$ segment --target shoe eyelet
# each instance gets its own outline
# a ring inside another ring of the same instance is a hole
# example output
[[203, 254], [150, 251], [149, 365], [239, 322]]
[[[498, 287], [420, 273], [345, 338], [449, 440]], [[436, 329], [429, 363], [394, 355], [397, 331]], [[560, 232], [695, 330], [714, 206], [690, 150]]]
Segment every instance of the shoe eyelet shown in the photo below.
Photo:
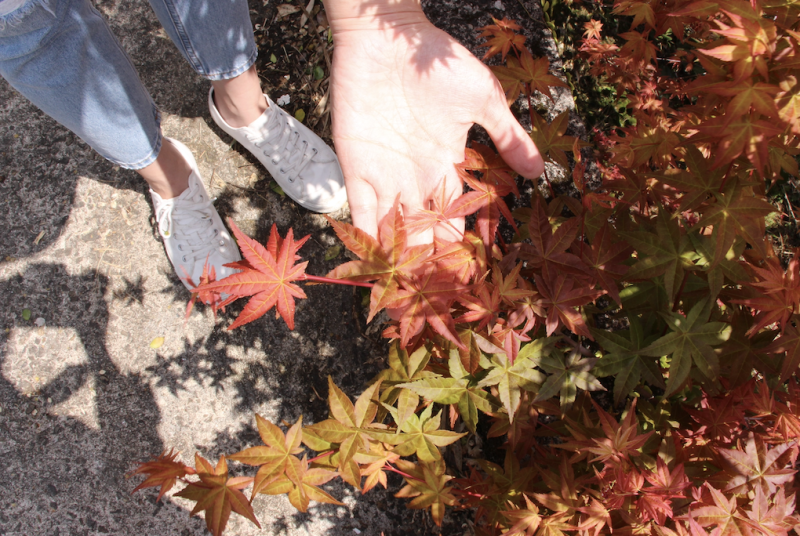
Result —
[[318, 153], [317, 149], [313, 148], [312, 147], [312, 152], [313, 150], [314, 155], [318, 154]]
[[271, 158], [271, 162], [273, 165], [277, 165], [278, 163], [274, 158], [272, 160]]
[[279, 169], [280, 173], [285, 174], [285, 172], [283, 168], [281, 168]]
[[214, 237], [218, 236], [219, 234], [219, 230], [215, 228], [214, 231]]
[[179, 251], [183, 251], [182, 244], [178, 244], [177, 247]]
[[188, 261], [186, 256], [184, 256], [186, 255], [182, 256], [182, 262], [187, 263]]
[[220, 240], [219, 243], [220, 246], [224, 246], [225, 244], [226, 243], [222, 240]]

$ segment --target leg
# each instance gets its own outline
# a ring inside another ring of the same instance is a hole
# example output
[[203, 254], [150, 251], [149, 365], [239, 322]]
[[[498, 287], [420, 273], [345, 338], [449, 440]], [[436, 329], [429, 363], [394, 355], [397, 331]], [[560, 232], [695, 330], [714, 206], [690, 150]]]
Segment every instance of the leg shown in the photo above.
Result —
[[219, 278], [232, 271], [221, 266], [240, 258], [210, 201], [198, 173], [191, 153], [175, 141], [164, 142], [160, 127], [160, 115], [129, 59], [111, 33], [105, 21], [87, 0], [63, 0], [45, 3], [32, 0], [0, 21], [0, 73], [14, 87], [46, 113], [77, 134], [103, 156], [122, 167], [136, 170], [150, 185], [160, 230], [168, 255], [180, 277], [187, 275], [198, 283], [206, 258], [215, 268]]
[[168, 34], [194, 70], [212, 82], [215, 102], [222, 116], [236, 127], [243, 127], [253, 122], [264, 112], [267, 106], [254, 65], [257, 55], [247, 1], [229, 1], [208, 3], [201, 6], [191, 0], [150, 0], [151, 5]]
[[331, 212], [340, 208], [346, 201], [343, 177], [335, 154], [320, 138], [277, 106], [271, 106], [271, 101], [262, 93], [258, 76], [253, 66], [257, 54], [246, 0], [229, 0], [210, 3], [193, 0], [149, 0], [165, 29], [192, 67], [213, 84], [208, 100], [211, 114], [217, 124], [253, 154], [265, 167], [287, 195], [306, 208], [320, 212]]
[[10, 14], [5, 21], [0, 22], [0, 74], [13, 86], [43, 111], [74, 132], [103, 156], [121, 167], [137, 170], [154, 190], [168, 197], [178, 196], [185, 189], [190, 169], [175, 151], [169, 149], [161, 155], [162, 138], [159, 113], [128, 58], [109, 29], [105, 21], [87, 0], [72, 0], [61, 2], [51, 2], [52, 8], [33, 2]]

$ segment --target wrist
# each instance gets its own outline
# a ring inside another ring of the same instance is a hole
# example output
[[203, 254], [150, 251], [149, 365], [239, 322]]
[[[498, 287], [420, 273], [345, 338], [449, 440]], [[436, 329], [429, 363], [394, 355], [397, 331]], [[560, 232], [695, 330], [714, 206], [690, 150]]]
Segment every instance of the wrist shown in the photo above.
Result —
[[324, 0], [326, 14], [334, 36], [355, 31], [390, 31], [422, 24], [430, 24], [422, 9], [420, 0]]

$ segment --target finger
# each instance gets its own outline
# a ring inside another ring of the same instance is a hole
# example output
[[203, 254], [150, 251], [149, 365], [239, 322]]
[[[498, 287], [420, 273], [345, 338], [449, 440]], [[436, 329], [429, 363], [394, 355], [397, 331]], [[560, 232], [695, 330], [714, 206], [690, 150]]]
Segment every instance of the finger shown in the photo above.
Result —
[[[435, 226], [433, 230], [434, 236], [438, 239], [445, 242], [452, 242], [462, 240], [465, 228], [465, 217], [451, 218], [447, 223], [441, 223]], [[454, 166], [450, 172], [445, 176], [444, 191], [445, 198], [449, 204], [463, 194], [463, 183]], [[440, 193], [435, 195], [441, 195], [441, 189]]]
[[531, 179], [539, 177], [544, 172], [544, 162], [539, 151], [534, 143], [513, 115], [508, 107], [506, 100], [498, 81], [493, 95], [483, 110], [486, 116], [478, 121], [487, 131], [498, 151], [508, 165], [522, 176]]
[[371, 236], [377, 239], [378, 219], [378, 204], [376, 192], [372, 186], [366, 181], [361, 179], [346, 180], [346, 188], [351, 214], [353, 225], [361, 229]]

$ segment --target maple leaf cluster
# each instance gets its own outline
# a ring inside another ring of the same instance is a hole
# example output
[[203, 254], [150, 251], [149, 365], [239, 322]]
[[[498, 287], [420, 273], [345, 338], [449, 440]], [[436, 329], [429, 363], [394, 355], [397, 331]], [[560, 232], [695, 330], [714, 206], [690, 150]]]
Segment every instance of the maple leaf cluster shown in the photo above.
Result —
[[[358, 258], [338, 266], [324, 278], [307, 275], [291, 230], [282, 239], [274, 225], [264, 247], [231, 226], [245, 260], [229, 265], [239, 272], [218, 282], [210, 269], [193, 288], [193, 297], [218, 309], [241, 297], [251, 297], [229, 330], [257, 319], [273, 308], [292, 330], [301, 281], [347, 282], [370, 287], [369, 322], [386, 308], [393, 319], [382, 333], [390, 342], [387, 367], [354, 402], [329, 380], [329, 419], [280, 427], [256, 416], [262, 443], [227, 458], [257, 468], [254, 478], [230, 477], [224, 456], [215, 467], [199, 456], [191, 469], [168, 452], [134, 471], [149, 476], [139, 487], [160, 487], [159, 498], [179, 481], [187, 486], [177, 495], [196, 502], [193, 513], [204, 511], [209, 530], [219, 536], [233, 511], [256, 522], [251, 502], [260, 494], [283, 494], [303, 512], [312, 501], [338, 503], [322, 486], [337, 477], [363, 492], [388, 484], [387, 473], [399, 474], [405, 483], [395, 494], [442, 525], [448, 508], [475, 508], [475, 533], [481, 536], [639, 534], [664, 536], [717, 534], [780, 535], [798, 531], [795, 478], [800, 436], [800, 251], [778, 250], [766, 236], [765, 218], [779, 209], [766, 196], [771, 187], [797, 175], [800, 146], [800, 2], [793, 0], [616, 0], [611, 13], [630, 18], [630, 30], [607, 38], [599, 21], [588, 22], [581, 53], [597, 80], [614, 86], [636, 122], [596, 137], [600, 187], [587, 176], [586, 142], [568, 135], [568, 113], [547, 120], [532, 107], [531, 95], [567, 85], [552, 73], [547, 59], [531, 56], [515, 22], [504, 19], [480, 29], [489, 57], [500, 56], [504, 64], [493, 67], [510, 102], [526, 99], [535, 143], [549, 162], [570, 172], [574, 184], [534, 184], [527, 208], [512, 202], [525, 184], [490, 147], [474, 142], [457, 168], [466, 187], [464, 194], [448, 199], [443, 189], [426, 210], [406, 216], [397, 201], [372, 236], [347, 223], [328, 219], [340, 240]], [[448, 224], [455, 217], [474, 222], [457, 241], [409, 246], [409, 234]], [[481, 459], [482, 424], [489, 438], [502, 438], [506, 459]], [[589, 394], [609, 388], [611, 397], [594, 399]]]

